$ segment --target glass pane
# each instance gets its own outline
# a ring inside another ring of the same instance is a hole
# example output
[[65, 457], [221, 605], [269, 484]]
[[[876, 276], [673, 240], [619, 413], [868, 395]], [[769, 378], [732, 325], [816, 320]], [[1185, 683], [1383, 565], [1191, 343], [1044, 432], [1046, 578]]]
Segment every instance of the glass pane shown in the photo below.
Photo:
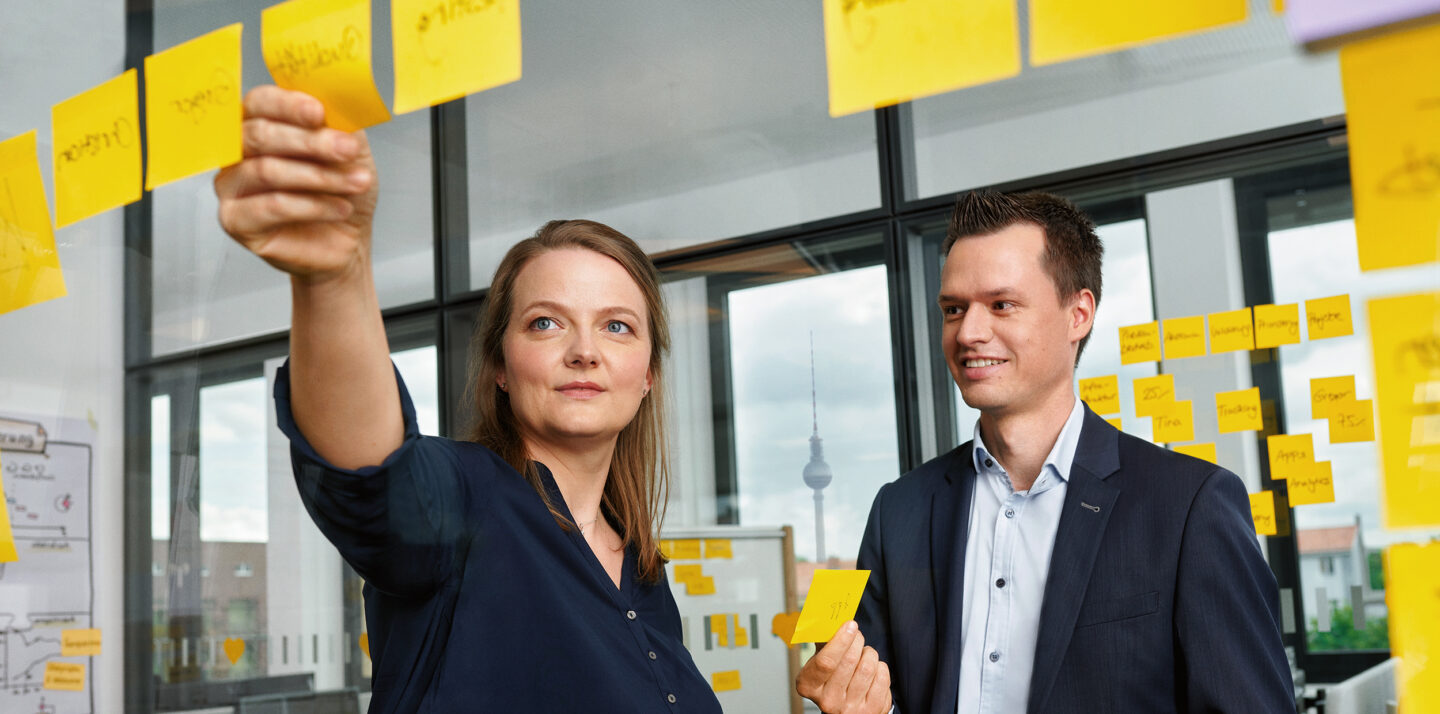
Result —
[[265, 543], [268, 533], [266, 480], [261, 478], [266, 460], [265, 443], [266, 409], [269, 404], [263, 378], [255, 378], [200, 389], [200, 540], [207, 543], [232, 542]]
[[[157, 188], [153, 193], [153, 352], [158, 355], [283, 330], [289, 325], [289, 286], [285, 276], [254, 257], [224, 234], [217, 221], [218, 203], [212, 187], [214, 171]], [[433, 232], [429, 113], [420, 111], [398, 117], [366, 131], [380, 171], [382, 194], [375, 218], [374, 260], [378, 294], [383, 308], [416, 302], [433, 297]], [[246, 24], [242, 44], [245, 90], [271, 81], [260, 50], [260, 11], [274, 3], [269, 0], [242, 0], [238, 2], [157, 0], [154, 9], [155, 48], [160, 51], [236, 21]], [[372, 12], [375, 75], [383, 98], [392, 97], [388, 3], [373, 3]]]
[[524, 79], [466, 99], [472, 288], [487, 286], [505, 249], [553, 217], [585, 217], [608, 223], [654, 253], [878, 207], [880, 202], [874, 119], [867, 113], [836, 119], [829, 118], [821, 11], [814, 4], [747, 0], [720, 3], [644, 2], [575, 3], [560, 0], [528, 0], [523, 5]]
[[1134, 380], [1158, 374], [1158, 363], [1150, 362], [1121, 366], [1118, 327], [1145, 323], [1155, 320], [1155, 306], [1153, 294], [1150, 255], [1145, 219], [1134, 219], [1097, 226], [1097, 233], [1106, 247], [1102, 270], [1102, 294], [1089, 340], [1076, 371], [1077, 379], [1111, 375], [1119, 375], [1121, 410], [1121, 416], [1123, 431], [1147, 440], [1152, 438], [1151, 419], [1134, 417], [1134, 391], [1130, 386]]
[[1380, 517], [1379, 457], [1376, 442], [1330, 444], [1328, 420], [1312, 418], [1310, 379], [1354, 375], [1357, 399], [1375, 398], [1374, 368], [1370, 348], [1366, 300], [1376, 297], [1434, 290], [1440, 278], [1434, 265], [1360, 273], [1353, 218], [1329, 219], [1330, 214], [1351, 212], [1348, 185], [1325, 191], [1310, 191], [1271, 200], [1268, 245], [1275, 304], [1283, 304], [1340, 294], [1350, 295], [1354, 332], [1352, 336], [1302, 342], [1282, 347], [1279, 354], [1286, 433], [1312, 433], [1316, 461], [1331, 461], [1334, 481], [1334, 503], [1295, 506], [1294, 517], [1305, 625], [1310, 651], [1389, 648], [1384, 587], [1379, 558], [1385, 546], [1402, 541], [1424, 542], [1440, 535], [1440, 531], [1384, 531]]
[[[1249, 18], [1242, 24], [1135, 48], [1041, 67], [1026, 66], [1018, 77], [919, 100], [911, 104], [917, 198], [1008, 182], [1342, 114], [1344, 109], [1335, 54], [1310, 55], [1294, 45], [1268, 0], [1251, 0]], [[1021, 26], [1025, 28], [1027, 3], [1020, 2]]]
[[164, 394], [153, 397], [151, 401], [151, 486], [152, 538], [156, 540], [167, 540], [170, 536], [170, 522], [171, 508], [170, 489], [171, 469], [170, 454], [171, 450], [170, 429], [170, 395]]
[[416, 348], [394, 352], [391, 358], [404, 380], [416, 409], [417, 419], [421, 433], [427, 435], [439, 435], [439, 408], [437, 348], [433, 345]]

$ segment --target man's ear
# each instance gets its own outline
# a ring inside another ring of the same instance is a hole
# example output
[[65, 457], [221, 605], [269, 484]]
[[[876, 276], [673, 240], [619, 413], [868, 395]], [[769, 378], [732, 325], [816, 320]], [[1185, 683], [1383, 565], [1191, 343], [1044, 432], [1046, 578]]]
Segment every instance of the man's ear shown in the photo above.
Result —
[[1070, 338], [1071, 343], [1077, 343], [1092, 332], [1094, 324], [1096, 306], [1094, 294], [1087, 288], [1082, 288], [1071, 300], [1068, 311]]

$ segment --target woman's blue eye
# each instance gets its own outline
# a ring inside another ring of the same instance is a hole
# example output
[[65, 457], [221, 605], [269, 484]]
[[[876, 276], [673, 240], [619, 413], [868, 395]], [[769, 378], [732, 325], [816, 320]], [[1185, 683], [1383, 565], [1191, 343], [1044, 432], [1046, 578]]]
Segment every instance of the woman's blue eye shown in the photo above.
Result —
[[620, 321], [611, 321], [606, 326], [606, 330], [611, 333], [618, 334], [629, 333], [631, 330], [630, 326]]
[[551, 329], [555, 326], [555, 322], [551, 318], [545, 317], [540, 317], [532, 321], [531, 326], [534, 329], [543, 330], [547, 330]]

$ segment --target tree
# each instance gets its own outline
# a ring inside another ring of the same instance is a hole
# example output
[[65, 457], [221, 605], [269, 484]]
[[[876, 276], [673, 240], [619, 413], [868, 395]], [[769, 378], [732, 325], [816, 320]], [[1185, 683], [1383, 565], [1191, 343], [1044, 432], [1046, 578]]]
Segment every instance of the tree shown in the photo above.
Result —
[[1353, 609], [1351, 605], [1347, 604], [1342, 607], [1332, 607], [1331, 624], [1329, 632], [1319, 632], [1317, 620], [1312, 618], [1307, 629], [1307, 641], [1309, 651], [1362, 650], [1389, 649], [1388, 618], [1384, 616], [1366, 620], [1364, 629], [1358, 630], [1354, 627]]

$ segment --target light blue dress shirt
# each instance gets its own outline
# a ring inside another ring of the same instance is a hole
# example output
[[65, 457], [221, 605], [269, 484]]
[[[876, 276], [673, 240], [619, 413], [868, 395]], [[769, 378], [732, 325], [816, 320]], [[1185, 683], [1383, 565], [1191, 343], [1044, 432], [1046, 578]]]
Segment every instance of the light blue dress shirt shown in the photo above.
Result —
[[972, 453], [976, 474], [965, 555], [961, 656], [957, 711], [964, 714], [1025, 712], [1027, 705], [1039, 622], [1052, 551], [1084, 415], [1083, 403], [1077, 397], [1070, 415], [1045, 460], [1040, 475], [1028, 491], [1015, 491], [1006, 471], [986, 447], [978, 420], [975, 427]]

